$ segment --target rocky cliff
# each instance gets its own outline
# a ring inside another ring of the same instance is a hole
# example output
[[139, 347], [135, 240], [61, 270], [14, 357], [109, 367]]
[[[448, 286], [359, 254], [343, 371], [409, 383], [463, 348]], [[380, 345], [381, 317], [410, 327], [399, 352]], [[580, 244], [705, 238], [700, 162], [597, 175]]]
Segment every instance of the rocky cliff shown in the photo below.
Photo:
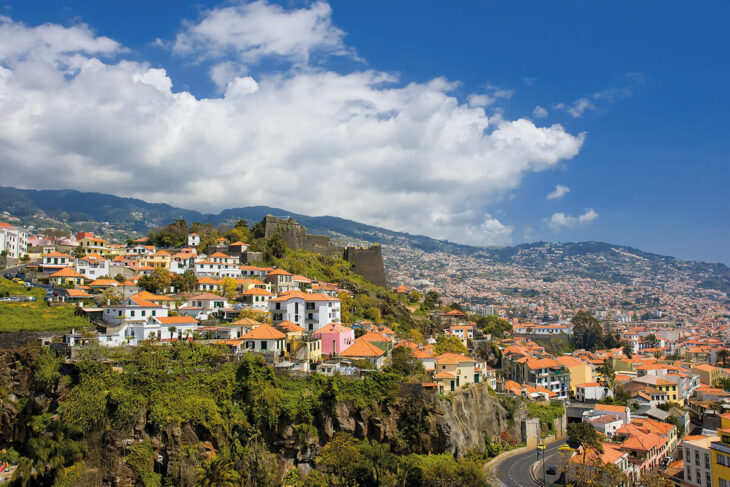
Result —
[[[330, 408], [317, 409], [312, 424], [289, 424], [282, 420], [274, 428], [258, 430], [267, 449], [275, 455], [269, 467], [280, 479], [294, 466], [303, 474], [310, 470], [321, 447], [341, 431], [360, 439], [369, 439], [391, 444], [394, 452], [403, 454], [450, 452], [458, 457], [473, 449], [484, 449], [486, 440], [495, 441], [503, 432], [518, 438], [522, 412], [512, 414], [503, 408], [484, 383], [459, 391], [445, 398], [424, 390], [417, 384], [403, 384], [396, 400], [365, 408], [345, 402], [337, 402]], [[192, 485], [196, 469], [204, 461], [234, 443], [240, 432], [234, 428], [185, 423], [156, 428], [148, 410], [142, 409], [130, 423], [120, 428], [97, 428], [80, 440], [84, 444], [72, 458], [79, 476], [69, 485], [88, 485], [110, 487], [156, 485], [143, 480], [151, 476], [173, 479], [178, 486]], [[61, 364], [61, 379], [52, 387], [44, 387], [34, 372], [40, 351], [36, 346], [21, 349], [0, 351], [0, 449], [13, 448], [21, 453], [37, 447], [37, 439], [59, 441], [58, 445], [47, 449], [73, 449], [76, 440], [61, 439], [45, 426], [51, 417], [57, 417], [59, 408], [69, 393], [73, 377], [79, 373], [74, 363]], [[58, 471], [70, 475], [75, 473], [68, 467]]]

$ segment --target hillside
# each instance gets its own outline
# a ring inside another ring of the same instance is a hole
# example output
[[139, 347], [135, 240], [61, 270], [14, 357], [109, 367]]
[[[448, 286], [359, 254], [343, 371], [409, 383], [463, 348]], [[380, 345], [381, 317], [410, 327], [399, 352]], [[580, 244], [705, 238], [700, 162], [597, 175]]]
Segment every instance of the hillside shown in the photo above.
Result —
[[421, 268], [405, 269], [403, 261], [413, 261], [412, 256], [421, 253], [446, 255], [455, 258], [472, 260], [484, 266], [502, 264], [544, 274], [548, 278], [565, 274], [615, 283], [630, 284], [636, 275], [655, 276], [661, 281], [666, 279], [689, 280], [700, 289], [716, 290], [726, 293], [730, 290], [730, 269], [722, 264], [680, 260], [672, 257], [653, 254], [629, 247], [600, 242], [556, 243], [539, 242], [506, 247], [474, 247], [428, 237], [398, 232], [337, 217], [303, 215], [279, 208], [257, 206], [227, 209], [216, 215], [178, 208], [168, 205], [98, 193], [86, 193], [69, 190], [34, 190], [0, 187], [0, 207], [10, 215], [19, 217], [23, 225], [46, 226], [62, 226], [75, 230], [90, 230], [114, 238], [122, 238], [130, 233], [145, 234], [149, 229], [169, 223], [178, 218], [202, 223], [231, 224], [242, 217], [251, 224], [261, 220], [267, 213], [279, 217], [292, 217], [305, 226], [309, 234], [326, 234], [356, 242], [377, 242], [383, 245], [389, 273], [396, 275], [409, 272], [416, 275]]

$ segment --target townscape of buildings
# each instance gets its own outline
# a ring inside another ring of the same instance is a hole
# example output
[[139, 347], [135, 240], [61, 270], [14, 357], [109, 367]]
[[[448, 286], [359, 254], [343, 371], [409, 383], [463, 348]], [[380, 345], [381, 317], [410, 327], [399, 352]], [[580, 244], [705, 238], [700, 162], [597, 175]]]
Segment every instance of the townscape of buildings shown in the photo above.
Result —
[[[632, 286], [603, 283], [575, 277], [571, 282], [539, 280], [496, 265], [490, 277], [463, 278], [469, 271], [466, 261], [434, 270], [500, 304], [465, 307], [486, 315], [497, 315], [512, 320], [512, 332], [499, 339], [483, 334], [472, 317], [457, 309], [435, 310], [430, 315], [438, 324], [433, 335], [420, 342], [400, 336], [386, 325], [362, 320], [344, 324], [341, 298], [348, 291], [335, 284], [291, 273], [284, 269], [242, 263], [248, 244], [223, 240], [199, 253], [200, 237], [191, 233], [183, 248], [157, 249], [143, 239], [125, 244], [114, 244], [87, 232], [52, 241], [31, 235], [12, 225], [1, 224], [4, 245], [29, 262], [24, 269], [27, 279], [55, 286], [51, 300], [76, 303], [77, 311], [96, 325], [93, 333], [77, 331], [65, 334], [63, 346], [70, 352], [94, 344], [105, 346], [136, 345], [145, 340], [162, 344], [182, 340], [205, 340], [225, 345], [233, 356], [256, 352], [283, 373], [356, 374], [380, 370], [389, 364], [394, 350], [405, 346], [428, 374], [421, 387], [445, 394], [483, 383], [498, 393], [541, 403], [560, 401], [567, 405], [568, 420], [590, 424], [600, 436], [603, 452], [575, 450], [567, 465], [567, 476], [577, 476], [599, 464], [612, 464], [635, 481], [650, 472], [665, 470], [678, 485], [727, 486], [730, 481], [730, 411], [730, 396], [719, 384], [726, 378], [727, 308], [708, 297], [697, 296], [691, 301], [683, 295], [683, 284], [670, 280], [648, 293], [660, 303], [656, 319], [639, 321], [614, 302], [617, 296], [630, 300], [647, 294], [638, 279]], [[573, 331], [569, 316], [580, 308], [581, 298], [590, 301], [626, 345], [615, 349], [552, 354], [546, 350], [546, 341], [568, 338]], [[161, 270], [172, 275], [194, 275], [196, 289], [184, 291], [172, 283], [154, 294], [140, 288], [140, 280]], [[465, 353], [436, 353], [440, 335], [456, 338], [464, 347]], [[536, 298], [504, 294], [505, 283], [494, 276], [510, 272], [510, 288], [540, 290]], [[498, 363], [483, 358], [478, 350], [483, 342], [498, 346]], [[394, 276], [405, 281], [393, 291], [407, 295], [418, 282], [405, 278], [404, 266]], [[509, 315], [517, 307], [530, 311], [525, 319]], [[449, 289], [437, 288], [449, 303]], [[614, 404], [620, 390], [626, 404]]]
[[[503, 317], [518, 317], [537, 322], [547, 321], [556, 322], [571, 318], [577, 310], [587, 309], [600, 319], [609, 319], [618, 323], [638, 322], [674, 323], [700, 326], [729, 323], [727, 294], [714, 289], [707, 289], [699, 285], [705, 277], [701, 272], [682, 271], [687, 263], [663, 264], [614, 248], [609, 266], [606, 258], [589, 255], [564, 255], [564, 251], [554, 244], [544, 244], [520, 250], [507, 262], [486, 254], [465, 254], [423, 251], [404, 244], [394, 243], [383, 247], [386, 264], [392, 281], [420, 290], [433, 289], [448, 302], [461, 302], [480, 314], [497, 314]], [[593, 270], [599, 266], [607, 266], [605, 270]]]

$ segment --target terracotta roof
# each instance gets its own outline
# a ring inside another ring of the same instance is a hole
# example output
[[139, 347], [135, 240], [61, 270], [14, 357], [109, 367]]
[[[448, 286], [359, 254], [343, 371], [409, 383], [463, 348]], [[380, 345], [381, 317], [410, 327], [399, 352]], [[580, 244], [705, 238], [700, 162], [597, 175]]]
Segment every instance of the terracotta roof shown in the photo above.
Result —
[[86, 279], [86, 277], [80, 274], [74, 270], [70, 267], [65, 267], [54, 273], [49, 276], [50, 278], [57, 277], [80, 278]]
[[455, 353], [445, 353], [436, 357], [436, 363], [441, 364], [455, 364], [467, 362], [472, 363], [477, 362], [473, 359], [464, 355]]
[[65, 291], [69, 297], [79, 298], [82, 297], [92, 297], [87, 292], [81, 289], [66, 289]]
[[195, 318], [187, 316], [177, 316], [171, 317], [155, 317], [159, 322], [164, 325], [185, 324], [196, 324], [199, 322]]
[[273, 296], [274, 294], [264, 289], [258, 288], [251, 288], [242, 293], [242, 295], [246, 296], [250, 295], [265, 296]]
[[159, 295], [154, 294], [147, 291], [141, 291], [131, 296], [132, 297], [137, 297], [145, 300], [154, 301], [173, 301], [174, 299], [167, 296]]
[[[283, 332], [288, 333], [303, 332], [304, 328], [301, 327], [290, 321], [286, 320], [275, 325], [276, 328]], [[316, 331], [314, 334], [316, 335]]]
[[596, 382], [591, 382], [587, 383], [579, 384], [575, 385], [576, 388], [581, 388], [598, 387], [602, 387], [601, 384], [600, 384]]
[[69, 258], [69, 259], [73, 258], [71, 255], [62, 253], [57, 251], [54, 251], [47, 254], [44, 254], [43, 257], [62, 257]]
[[88, 284], [90, 287], [99, 286], [118, 286], [121, 284], [117, 281], [112, 279], [97, 279]]
[[262, 324], [262, 323], [251, 318], [245, 317], [237, 320], [231, 323], [231, 325], [252, 326], [258, 326]]
[[340, 353], [340, 356], [347, 357], [379, 357], [385, 354], [383, 350], [369, 342], [363, 341], [358, 339], [349, 347]]
[[388, 343], [392, 342], [392, 339], [386, 336], [379, 332], [372, 331], [367, 333], [358, 338], [360, 340], [370, 342], [388, 342]]
[[599, 411], [606, 411], [620, 413], [625, 413], [626, 411], [626, 406], [611, 405], [601, 404], [597, 404], [594, 408], [594, 410]]
[[532, 370], [545, 368], [560, 367], [562, 364], [551, 358], [533, 359], [532, 358], [527, 360], [527, 364], [528, 368], [532, 369]]
[[267, 276], [287, 275], [292, 275], [292, 274], [283, 269], [279, 268], [280, 269], [276, 269], [268, 273]]
[[223, 300], [226, 298], [210, 293], [205, 293], [193, 296], [192, 296], [188, 298], [188, 301], [193, 300]]
[[314, 335], [318, 335], [324, 333], [348, 333], [353, 332], [353, 329], [348, 327], [341, 323], [329, 323], [313, 333]]
[[239, 338], [243, 339], [266, 340], [270, 340], [281, 339], [286, 338], [286, 335], [272, 326], [267, 324], [261, 324], [248, 333]]
[[277, 297], [269, 300], [275, 302], [285, 302], [291, 299], [298, 298], [307, 301], [329, 301], [338, 302], [341, 300], [323, 294], [317, 293], [307, 293], [297, 290], [287, 291], [278, 295]]
[[434, 374], [434, 378], [437, 379], [450, 378], [452, 379], [456, 377], [453, 374], [446, 372], [441, 371], [443, 372], [438, 372]]
[[212, 258], [231, 258], [231, 256], [222, 252], [216, 252], [208, 257]]

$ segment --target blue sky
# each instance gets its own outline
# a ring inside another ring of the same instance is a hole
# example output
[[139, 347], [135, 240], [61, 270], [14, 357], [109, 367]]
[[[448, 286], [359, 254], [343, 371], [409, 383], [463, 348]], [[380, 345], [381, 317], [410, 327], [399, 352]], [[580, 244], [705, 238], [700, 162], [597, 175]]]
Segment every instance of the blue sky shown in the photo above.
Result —
[[[726, 27], [730, 4], [710, 1], [701, 8], [681, 2], [612, 2], [609, 6], [591, 2], [418, 2], [256, 3], [256, 10], [235, 2], [207, 2], [181, 7], [179, 2], [46, 2], [0, 2], [7, 50], [0, 49], [0, 64], [9, 74], [6, 89], [18, 91], [18, 118], [0, 114], [0, 122], [26, 129], [0, 139], [0, 167], [14, 186], [95, 190], [207, 210], [259, 203], [311, 214], [331, 214], [402, 230], [476, 244], [505, 244], [539, 240], [560, 241], [603, 240], [679, 257], [730, 263], [727, 243], [730, 238], [730, 95], [728, 88], [730, 32]], [[88, 87], [108, 83], [118, 105], [136, 109], [107, 117], [106, 107], [115, 105]], [[73, 105], [73, 113], [44, 107], [43, 128], [25, 115], [34, 102], [49, 106]], [[63, 72], [56, 85], [33, 86], [48, 68]], [[82, 76], [94, 58], [110, 73]], [[138, 91], [140, 81], [157, 87], [164, 96]], [[46, 177], [42, 160], [68, 177]], [[39, 24], [58, 24], [67, 35], [55, 36]], [[194, 146], [183, 145], [180, 134], [197, 134]], [[278, 184], [262, 189], [263, 177], [273, 177]], [[566, 188], [558, 198], [546, 198], [559, 185]], [[177, 178], [202, 172], [194, 183]], [[143, 106], [156, 112], [145, 119]], [[28, 42], [7, 45], [20, 36]], [[197, 136], [218, 122], [216, 130]], [[47, 47], [71, 42], [68, 48]]]

